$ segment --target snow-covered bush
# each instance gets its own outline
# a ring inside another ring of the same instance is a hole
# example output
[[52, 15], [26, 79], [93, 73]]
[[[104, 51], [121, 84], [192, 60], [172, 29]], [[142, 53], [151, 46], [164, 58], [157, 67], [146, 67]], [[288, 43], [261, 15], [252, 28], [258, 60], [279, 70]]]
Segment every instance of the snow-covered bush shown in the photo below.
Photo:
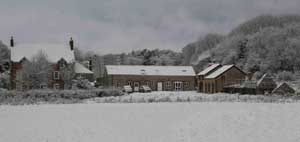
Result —
[[89, 83], [89, 80], [81, 78], [77, 78], [79, 79], [73, 80], [72, 84], [72, 88], [75, 89], [92, 89], [93, 87], [91, 83], [90, 81]]
[[153, 92], [151, 93], [135, 93], [128, 95], [123, 96], [111, 97], [98, 98], [97, 97], [96, 102], [101, 103], [151, 103], [172, 102], [249, 102], [258, 103], [262, 102], [267, 103], [275, 103], [296, 102], [300, 102], [300, 97], [296, 95], [285, 96], [275, 95], [267, 95], [269, 96], [261, 95], [250, 95], [228, 94], [224, 93], [212, 94], [205, 94], [193, 92], [175, 92], [177, 93], [171, 92]]
[[10, 80], [8, 79], [10, 79], [9, 74], [8, 72], [3, 72], [5, 73], [0, 73], [0, 88], [3, 88], [8, 89], [10, 84]]
[[114, 97], [123, 95], [121, 91], [110, 89], [111, 90], [105, 89], [95, 89], [93, 90], [31, 90], [24, 92], [2, 90], [0, 90], [0, 104], [10, 104], [14, 105], [27, 104], [50, 103], [79, 103], [87, 99], [103, 96], [107, 97], [112, 96], [114, 96], [110, 98], [115, 101], [109, 101], [112, 102], [119, 102], [119, 100]]

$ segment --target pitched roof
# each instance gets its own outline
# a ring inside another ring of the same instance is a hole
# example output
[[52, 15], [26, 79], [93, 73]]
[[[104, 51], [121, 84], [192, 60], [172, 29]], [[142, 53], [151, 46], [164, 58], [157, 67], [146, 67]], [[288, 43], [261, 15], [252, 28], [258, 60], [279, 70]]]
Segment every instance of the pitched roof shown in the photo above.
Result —
[[133, 65], [108, 65], [106, 66], [107, 74], [110, 75], [140, 75], [159, 76], [195, 76], [195, 72], [192, 66], [151, 66]]
[[11, 52], [11, 60], [15, 62], [18, 62], [24, 58], [30, 60], [36, 55], [40, 52], [41, 52], [45, 53], [49, 61], [50, 62], [54, 63], [58, 62], [62, 58], [68, 62], [72, 62], [75, 61], [74, 51], [71, 51], [69, 47], [67, 45], [61, 44], [21, 44], [14, 47], [10, 48]]
[[75, 73], [82, 74], [92, 74], [94, 73], [81, 64], [77, 62], [75, 62], [74, 69]]
[[225, 65], [221, 67], [212, 73], [205, 77], [207, 79], [213, 79], [219, 76], [233, 67], [235, 66], [233, 65]]
[[200, 75], [206, 75], [217, 68], [221, 66], [220, 64], [212, 64], [210, 65], [202, 71], [199, 73], [197, 74]]
[[276, 83], [275, 82], [269, 74], [264, 74], [257, 82], [257, 86], [265, 85], [266, 84], [274, 86], [276, 86]]
[[275, 88], [272, 92], [273, 93], [277, 94], [276, 93], [282, 94], [291, 93], [295, 93], [295, 90], [286, 83], [284, 83], [286, 82], [282, 83]]

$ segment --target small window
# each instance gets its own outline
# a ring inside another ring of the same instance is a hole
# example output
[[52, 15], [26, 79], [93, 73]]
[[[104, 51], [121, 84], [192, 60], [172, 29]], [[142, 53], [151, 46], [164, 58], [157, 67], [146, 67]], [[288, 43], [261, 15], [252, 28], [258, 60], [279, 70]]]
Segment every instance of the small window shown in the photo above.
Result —
[[60, 62], [59, 65], [60, 69], [66, 68], [65, 67], [65, 63], [64, 62]]
[[133, 86], [133, 82], [131, 81], [127, 81], [127, 85]]
[[172, 86], [172, 82], [170, 81], [166, 81], [165, 84], [165, 86], [167, 90], [171, 90]]
[[53, 85], [53, 88], [56, 89], [60, 89], [60, 84], [57, 83]]
[[184, 87], [187, 88], [189, 87], [189, 82], [184, 82]]
[[40, 89], [46, 89], [47, 87], [47, 85], [45, 84], [41, 84], [40, 87]]
[[59, 80], [60, 78], [60, 73], [58, 71], [54, 71], [53, 76], [53, 77], [55, 80]]
[[116, 85], [116, 89], [117, 88], [121, 87], [121, 83], [118, 81]]

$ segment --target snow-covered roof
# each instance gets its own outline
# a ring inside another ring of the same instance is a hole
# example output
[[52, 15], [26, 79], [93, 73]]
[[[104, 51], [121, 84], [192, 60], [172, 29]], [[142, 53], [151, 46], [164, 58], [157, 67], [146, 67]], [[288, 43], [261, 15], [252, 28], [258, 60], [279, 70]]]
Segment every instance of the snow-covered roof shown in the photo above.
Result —
[[110, 75], [140, 75], [159, 76], [195, 76], [195, 72], [192, 66], [151, 66], [133, 65], [108, 65], [106, 66], [107, 74]]
[[263, 75], [257, 82], [257, 86], [259, 86], [264, 83], [276, 84], [272, 77], [268, 74], [267, 73]]
[[225, 65], [221, 67], [212, 73], [205, 77], [207, 79], [213, 79], [219, 76], [231, 68], [235, 66], [233, 65]]
[[77, 62], [75, 62], [75, 66], [74, 67], [75, 73], [82, 74], [92, 74], [94, 73], [81, 64]]
[[200, 75], [206, 75], [207, 74], [218, 67], [222, 65], [219, 64], [213, 64], [209, 65], [209, 66], [199, 73], [197, 74]]
[[74, 51], [71, 51], [69, 47], [67, 45], [61, 44], [20, 44], [10, 48], [11, 50], [11, 60], [15, 62], [18, 62], [25, 57], [26, 59], [30, 60], [36, 55], [40, 52], [43, 52], [47, 57], [49, 61], [50, 62], [54, 63], [58, 62], [62, 58], [68, 62], [72, 62], [75, 61]]

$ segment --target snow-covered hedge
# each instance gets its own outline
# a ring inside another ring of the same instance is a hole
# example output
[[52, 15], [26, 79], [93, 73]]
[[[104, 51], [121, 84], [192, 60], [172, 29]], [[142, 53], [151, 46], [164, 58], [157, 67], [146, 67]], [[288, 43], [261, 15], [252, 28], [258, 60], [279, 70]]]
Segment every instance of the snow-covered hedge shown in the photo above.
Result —
[[243, 102], [264, 103], [281, 103], [296, 102], [300, 102], [300, 94], [298, 95], [283, 96], [277, 95], [265, 96], [267, 95], [250, 95], [228, 94], [223, 93], [213, 94], [205, 94], [194, 92], [155, 92], [151, 93], [136, 93], [128, 95], [123, 96], [111, 97], [107, 97], [97, 98], [94, 102], [101, 103], [144, 103], [165, 102]]
[[79, 103], [86, 99], [98, 97], [118, 96], [122, 96], [122, 92], [118, 90], [114, 89], [95, 89], [93, 90], [32, 90], [24, 92], [2, 90], [0, 90], [0, 104], [9, 104], [16, 105], [29, 104], [50, 103], [59, 103], [57, 104], [66, 103]]

